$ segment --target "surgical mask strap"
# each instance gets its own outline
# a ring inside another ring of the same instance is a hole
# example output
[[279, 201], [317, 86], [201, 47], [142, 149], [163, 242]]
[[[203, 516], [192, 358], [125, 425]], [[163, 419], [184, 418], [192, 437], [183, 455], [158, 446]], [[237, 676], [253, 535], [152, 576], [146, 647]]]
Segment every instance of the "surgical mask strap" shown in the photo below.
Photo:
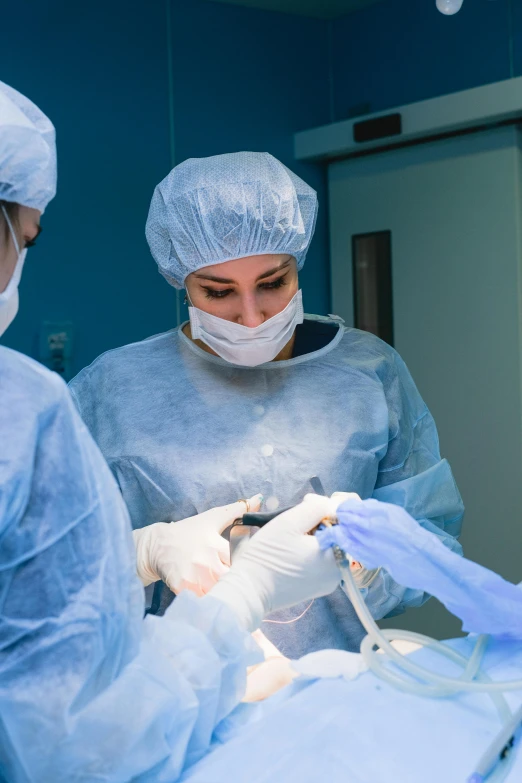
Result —
[[17, 254], [18, 258], [21, 254], [21, 250], [11, 221], [5, 208], [4, 204], [2, 204], [1, 207], [11, 235]]

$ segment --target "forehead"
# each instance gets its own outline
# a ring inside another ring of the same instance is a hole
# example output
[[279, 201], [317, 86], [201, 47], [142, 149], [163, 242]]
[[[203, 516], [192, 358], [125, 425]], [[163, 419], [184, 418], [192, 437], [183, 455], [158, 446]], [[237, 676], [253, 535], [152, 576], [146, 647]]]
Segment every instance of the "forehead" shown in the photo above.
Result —
[[270, 270], [275, 269], [283, 265], [288, 265], [295, 264], [295, 260], [287, 254], [265, 254], [246, 257], [204, 267], [195, 274], [206, 274], [235, 280], [239, 281], [254, 278]]

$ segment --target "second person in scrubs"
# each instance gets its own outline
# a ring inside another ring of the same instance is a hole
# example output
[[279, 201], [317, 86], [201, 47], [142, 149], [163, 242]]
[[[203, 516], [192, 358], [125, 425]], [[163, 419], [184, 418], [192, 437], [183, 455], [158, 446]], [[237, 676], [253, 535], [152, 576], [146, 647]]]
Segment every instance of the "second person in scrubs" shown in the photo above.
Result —
[[[403, 506], [422, 526], [437, 534], [455, 552], [464, 508], [447, 460], [441, 459], [435, 424], [399, 354], [372, 334], [345, 327], [338, 320], [303, 314], [299, 276], [313, 235], [317, 212], [316, 192], [269, 154], [245, 152], [184, 161], [155, 188], [146, 229], [150, 249], [164, 277], [173, 287], [186, 289], [191, 321], [163, 334], [105, 353], [77, 376], [70, 385], [75, 402], [116, 477], [136, 529], [155, 523], [184, 520], [233, 500], [262, 492], [268, 511], [298, 503], [311, 488], [310, 478], [318, 475], [328, 495], [338, 490]], [[286, 657], [295, 658], [324, 647], [357, 650], [364, 632], [347, 597], [339, 587], [332, 595], [270, 617], [261, 629]], [[385, 570], [365, 571], [362, 567], [355, 573], [368, 605], [375, 619], [421, 604], [428, 596], [395, 583]], [[201, 547], [215, 548], [215, 530], [200, 529], [184, 555], [197, 561]]]

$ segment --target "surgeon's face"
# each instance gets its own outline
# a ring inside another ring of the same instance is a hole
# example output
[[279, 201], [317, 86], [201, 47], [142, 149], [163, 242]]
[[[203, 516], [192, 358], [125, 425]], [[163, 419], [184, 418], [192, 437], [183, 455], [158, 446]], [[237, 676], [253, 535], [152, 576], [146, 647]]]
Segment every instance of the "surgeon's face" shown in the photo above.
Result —
[[186, 286], [190, 301], [196, 307], [215, 316], [252, 328], [258, 326], [283, 310], [298, 291], [298, 276], [296, 262], [293, 257], [285, 254], [273, 254], [248, 257], [205, 267], [189, 275], [186, 281]]
[[[32, 246], [41, 230], [39, 223], [41, 213], [35, 209], [23, 206], [16, 206], [14, 210], [10, 204], [7, 211], [17, 239], [20, 250]], [[3, 212], [0, 208], [0, 293], [4, 292], [11, 278], [16, 265], [18, 254]]]

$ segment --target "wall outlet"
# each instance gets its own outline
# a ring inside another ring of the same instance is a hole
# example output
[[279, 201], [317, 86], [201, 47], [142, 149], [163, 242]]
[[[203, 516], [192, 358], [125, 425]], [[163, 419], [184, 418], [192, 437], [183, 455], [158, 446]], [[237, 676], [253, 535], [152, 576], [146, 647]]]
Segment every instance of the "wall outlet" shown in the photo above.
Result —
[[39, 361], [50, 369], [63, 377], [65, 381], [69, 381], [72, 376], [73, 325], [71, 322], [43, 322], [40, 330], [39, 351]]

